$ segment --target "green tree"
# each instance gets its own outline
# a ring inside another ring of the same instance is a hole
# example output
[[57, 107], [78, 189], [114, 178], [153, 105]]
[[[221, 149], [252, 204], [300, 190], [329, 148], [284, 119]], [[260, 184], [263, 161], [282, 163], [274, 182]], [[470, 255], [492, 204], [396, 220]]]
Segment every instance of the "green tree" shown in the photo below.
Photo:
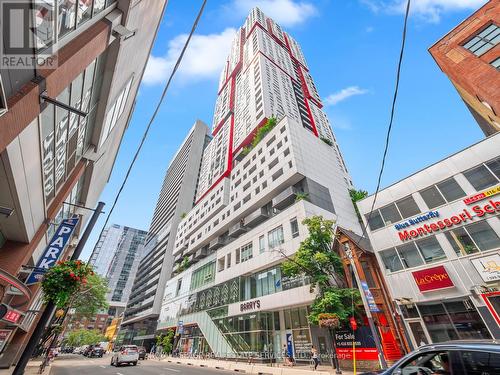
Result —
[[359, 212], [359, 210], [356, 203], [361, 200], [367, 197], [368, 196], [368, 192], [364, 190], [349, 189], [349, 193], [357, 215], [359, 220], [361, 221], [361, 216]]
[[308, 318], [311, 323], [318, 324], [318, 315], [325, 313], [335, 314], [341, 324], [345, 324], [353, 313], [352, 308], [353, 302], [355, 307], [359, 306], [361, 302], [359, 291], [355, 289], [346, 288], [341, 258], [331, 249], [335, 238], [334, 221], [325, 219], [321, 216], [313, 216], [305, 219], [302, 223], [307, 226], [310, 235], [301, 242], [298, 250], [292, 257], [288, 257], [282, 265], [283, 274], [290, 277], [304, 275], [310, 278], [312, 288], [316, 289], [317, 295], [311, 307], [311, 312]]
[[168, 353], [172, 352], [173, 348], [173, 344], [175, 332], [171, 329], [169, 329], [166, 334], [162, 334], [156, 337], [156, 343], [157, 347], [161, 347], [164, 353]]
[[107, 281], [106, 279], [95, 273], [87, 277], [87, 282], [73, 297], [70, 303], [70, 307], [74, 308], [76, 313], [85, 316], [92, 316], [102, 310], [107, 310], [109, 305], [106, 299], [106, 295], [109, 291]]
[[93, 330], [79, 329], [70, 332], [65, 340], [67, 345], [76, 347], [84, 345], [94, 345], [107, 340], [104, 335], [103, 336], [99, 330]]

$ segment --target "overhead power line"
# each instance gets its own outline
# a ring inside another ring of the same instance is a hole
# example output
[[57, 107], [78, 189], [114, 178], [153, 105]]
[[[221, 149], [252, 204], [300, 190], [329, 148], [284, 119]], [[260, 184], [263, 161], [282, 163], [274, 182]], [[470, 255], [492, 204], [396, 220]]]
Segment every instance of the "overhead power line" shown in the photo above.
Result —
[[204, 10], [207, 0], [203, 0], [203, 1], [187, 38], [167, 81], [165, 85], [159, 100], [144, 132], [141, 140], [127, 170], [126, 174], [116, 195], [111, 208], [108, 213], [104, 224], [101, 230], [99, 237], [99, 239], [109, 221], [110, 216], [111, 216], [123, 190], [127, 182], [132, 169], [141, 151], [153, 123], [161, 107], [173, 78], [179, 67], [193, 35], [197, 27]]
[[384, 150], [381, 165], [380, 171], [378, 177], [377, 185], [370, 211], [364, 227], [363, 234], [365, 234], [374, 209], [380, 188], [382, 175], [383, 175], [387, 155], [390, 141], [390, 137], [393, 125], [395, 111], [399, 88], [401, 70], [406, 41], [407, 27], [411, 0], [408, 0], [406, 6], [402, 36], [402, 40], [397, 68], [395, 86], [392, 102], [390, 114], [390, 119], [387, 131]]

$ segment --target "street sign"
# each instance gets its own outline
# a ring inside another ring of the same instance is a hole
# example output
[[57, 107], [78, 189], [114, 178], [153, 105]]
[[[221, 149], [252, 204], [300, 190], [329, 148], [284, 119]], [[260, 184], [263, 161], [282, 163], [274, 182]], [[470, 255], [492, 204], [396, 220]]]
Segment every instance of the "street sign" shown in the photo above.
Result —
[[35, 268], [27, 278], [25, 284], [28, 285], [40, 282], [45, 272], [49, 269], [54, 266], [56, 262], [62, 254], [79, 220], [80, 219], [76, 216], [72, 218], [63, 220], [57, 229], [38, 261]]
[[360, 283], [362, 287], [364, 294], [365, 294], [367, 303], [370, 310], [370, 311], [375, 312], [380, 312], [380, 310], [377, 305], [371, 292], [366, 282], [365, 281], [361, 281]]

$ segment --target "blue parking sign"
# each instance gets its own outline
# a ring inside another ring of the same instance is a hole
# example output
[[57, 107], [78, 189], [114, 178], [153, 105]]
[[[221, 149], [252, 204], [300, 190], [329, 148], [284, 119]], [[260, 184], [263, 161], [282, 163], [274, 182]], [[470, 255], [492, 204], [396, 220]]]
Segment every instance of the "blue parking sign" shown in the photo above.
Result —
[[35, 268], [28, 277], [25, 283], [27, 285], [33, 284], [41, 281], [45, 272], [49, 269], [54, 266], [57, 261], [62, 254], [69, 241], [74, 230], [79, 220], [78, 215], [62, 221], [38, 261]]

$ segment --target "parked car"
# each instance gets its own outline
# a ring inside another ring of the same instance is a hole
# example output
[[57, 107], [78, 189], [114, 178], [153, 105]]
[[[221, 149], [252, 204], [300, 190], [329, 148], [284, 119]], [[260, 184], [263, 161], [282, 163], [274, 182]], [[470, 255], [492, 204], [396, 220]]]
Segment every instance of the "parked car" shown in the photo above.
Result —
[[134, 366], [137, 365], [139, 358], [139, 353], [138, 349], [136, 345], [122, 345], [119, 349], [114, 351], [111, 360], [111, 365], [118, 366], [125, 363], [133, 364]]
[[100, 346], [94, 346], [90, 351], [88, 355], [88, 357], [92, 358], [93, 357], [97, 357], [102, 358], [105, 353], [105, 349]]
[[138, 348], [139, 356], [139, 360], [143, 360], [147, 359], [147, 352], [145, 348], [146, 347], [141, 346], [139, 347]]
[[74, 352], [76, 354], [83, 354], [83, 352], [87, 349], [88, 345], [84, 345], [84, 346], [77, 347]]
[[369, 372], [361, 375], [377, 374], [388, 375], [426, 375], [443, 374], [447, 375], [478, 374], [486, 375], [500, 374], [500, 341], [494, 340], [470, 340], [466, 341], [453, 341], [441, 343], [425, 345], [410, 353], [401, 359], [388, 369], [375, 372]]
[[93, 345], [91, 345], [87, 346], [83, 351], [82, 354], [87, 357], [91, 355], [90, 354], [94, 347]]

